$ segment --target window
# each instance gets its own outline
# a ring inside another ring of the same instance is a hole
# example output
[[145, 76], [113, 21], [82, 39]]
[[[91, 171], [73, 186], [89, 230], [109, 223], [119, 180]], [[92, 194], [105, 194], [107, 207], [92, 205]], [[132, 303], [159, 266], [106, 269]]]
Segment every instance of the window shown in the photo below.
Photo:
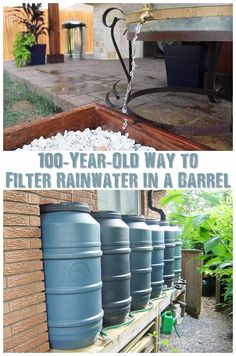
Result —
[[140, 205], [140, 191], [132, 190], [102, 190], [98, 191], [98, 206], [99, 210], [116, 210], [120, 212], [122, 214], [140, 214], [141, 210]]

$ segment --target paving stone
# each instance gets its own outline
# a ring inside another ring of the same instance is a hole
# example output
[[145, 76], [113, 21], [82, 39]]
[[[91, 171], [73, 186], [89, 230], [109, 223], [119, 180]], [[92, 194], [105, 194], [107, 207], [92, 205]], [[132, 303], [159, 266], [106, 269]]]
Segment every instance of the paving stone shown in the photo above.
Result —
[[[78, 60], [68, 60], [64, 63], [52, 64], [48, 64], [41, 66], [19, 68], [15, 67], [14, 63], [9, 61], [4, 63], [4, 70], [10, 74], [10, 76], [16, 79], [23, 80], [32, 88], [36, 87], [36, 90], [42, 95], [50, 96], [54, 103], [59, 106], [64, 110], [97, 101], [105, 103], [105, 96], [107, 92], [111, 90], [114, 83], [121, 79], [117, 87], [117, 89], [123, 98], [125, 93], [127, 81], [121, 66], [118, 60], [92, 60], [94, 59]], [[130, 107], [139, 114], [153, 121], [186, 127], [194, 126], [201, 129], [224, 125], [229, 127], [231, 122], [232, 108], [231, 103], [225, 101], [215, 104], [210, 103], [206, 96], [191, 94], [169, 93], [158, 93], [160, 94], [147, 95], [137, 98], [130, 103]], [[134, 91], [146, 88], [159, 87], [166, 86], [166, 81], [165, 64], [163, 59], [144, 58], [146, 59], [136, 59], [137, 66], [132, 87]], [[212, 136], [208, 141], [209, 129], [207, 134], [200, 133], [199, 137], [191, 136], [195, 139], [203, 143], [209, 142], [212, 147], [227, 150], [232, 148], [232, 137], [226, 131], [223, 137], [221, 132], [215, 134], [213, 141]], [[128, 59], [124, 61], [128, 65]]]

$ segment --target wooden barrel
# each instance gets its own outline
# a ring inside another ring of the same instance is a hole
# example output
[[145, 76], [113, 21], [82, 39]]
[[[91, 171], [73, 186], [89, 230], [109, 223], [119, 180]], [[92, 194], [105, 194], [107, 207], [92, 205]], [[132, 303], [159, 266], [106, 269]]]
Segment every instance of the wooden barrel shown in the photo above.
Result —
[[[139, 39], [146, 40], [159, 40], [206, 41], [232, 41], [232, 4], [152, 4], [148, 12], [151, 16], [151, 21], [150, 19], [144, 23]], [[140, 20], [140, 17], [145, 11], [142, 4], [125, 4], [123, 8], [128, 29], [128, 33], [132, 33], [136, 25]], [[192, 37], [189, 37], [189, 32]], [[149, 38], [146, 38], [148, 33]]]

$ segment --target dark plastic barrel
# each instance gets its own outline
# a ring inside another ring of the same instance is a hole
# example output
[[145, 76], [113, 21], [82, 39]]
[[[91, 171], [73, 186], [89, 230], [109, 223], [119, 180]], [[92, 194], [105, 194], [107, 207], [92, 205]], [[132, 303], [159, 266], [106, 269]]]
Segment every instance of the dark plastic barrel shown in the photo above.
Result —
[[103, 315], [102, 302], [101, 259], [102, 253], [100, 239], [100, 227], [98, 223], [90, 214], [89, 208], [86, 204], [78, 203], [64, 203], [60, 204], [49, 204], [41, 206], [42, 244], [45, 281], [47, 312], [50, 346], [55, 349], [74, 349], [86, 347], [94, 342], [97, 334], [102, 330], [102, 319]]
[[161, 220], [160, 225], [164, 232], [165, 249], [164, 250], [164, 283], [167, 287], [171, 287], [174, 281], [174, 255], [175, 241], [175, 237], [176, 237], [174, 229], [168, 222], [162, 221]]
[[102, 305], [104, 312], [103, 325], [110, 325], [119, 324], [125, 321], [125, 317], [130, 311], [131, 302], [130, 289], [130, 280], [131, 276], [130, 269], [130, 253], [131, 251], [129, 245], [129, 227], [122, 221], [120, 213], [113, 211], [98, 211], [91, 214], [100, 223], [101, 237], [101, 245], [103, 253], [102, 260], [102, 280], [103, 284], [102, 291]]
[[152, 292], [151, 297], [154, 298], [160, 296], [163, 287], [164, 281], [163, 277], [164, 263], [164, 247], [165, 249], [164, 240], [164, 232], [162, 228], [160, 227], [159, 222], [158, 220], [145, 218], [147, 219], [145, 221], [151, 231], [152, 235], [152, 245], [153, 249], [152, 254], [152, 265], [151, 263], [152, 268], [151, 281]]
[[174, 282], [178, 282], [181, 276], [181, 271], [182, 271], [181, 267], [182, 253], [182, 242], [180, 238], [177, 237], [181, 234], [181, 229], [177, 226], [175, 225], [175, 240], [174, 259]]
[[134, 310], [145, 308], [149, 301], [151, 296], [151, 273], [152, 243], [151, 232], [148, 226], [145, 222], [144, 216], [140, 215], [123, 215], [122, 217], [125, 222], [129, 227], [129, 233], [131, 253], [130, 257], [131, 275], [131, 296], [132, 298], [131, 309]]

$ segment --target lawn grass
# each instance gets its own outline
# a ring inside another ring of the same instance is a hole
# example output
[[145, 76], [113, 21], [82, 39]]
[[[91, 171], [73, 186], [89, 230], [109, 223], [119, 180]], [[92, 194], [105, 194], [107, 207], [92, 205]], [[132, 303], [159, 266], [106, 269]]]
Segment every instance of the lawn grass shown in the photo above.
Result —
[[32, 118], [40, 116], [48, 116], [55, 113], [61, 112], [62, 110], [51, 102], [48, 98], [40, 96], [36, 91], [31, 90], [23, 83], [16, 81], [12, 80], [7, 74], [4, 74], [3, 88], [4, 92], [3, 97], [3, 104], [4, 118], [3, 122], [5, 127], [11, 126], [18, 122], [25, 121]]

